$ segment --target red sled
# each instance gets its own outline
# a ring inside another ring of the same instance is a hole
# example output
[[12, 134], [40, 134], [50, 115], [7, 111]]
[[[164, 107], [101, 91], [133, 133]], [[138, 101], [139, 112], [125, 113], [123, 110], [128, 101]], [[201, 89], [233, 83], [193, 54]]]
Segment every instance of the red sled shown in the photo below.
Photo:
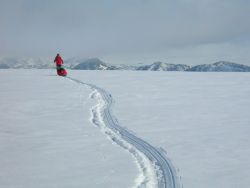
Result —
[[63, 68], [61, 68], [57, 70], [57, 74], [60, 76], [67, 76], [67, 70]]

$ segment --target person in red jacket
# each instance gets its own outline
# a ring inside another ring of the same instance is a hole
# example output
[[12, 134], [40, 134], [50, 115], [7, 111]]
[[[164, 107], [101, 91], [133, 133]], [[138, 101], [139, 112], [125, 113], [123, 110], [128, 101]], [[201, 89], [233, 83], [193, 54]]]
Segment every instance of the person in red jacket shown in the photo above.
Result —
[[57, 74], [60, 76], [67, 76], [67, 73], [66, 68], [65, 70], [62, 66], [63, 64], [63, 60], [60, 55], [61, 54], [57, 54], [57, 55], [54, 60], [54, 63], [56, 63], [57, 70]]
[[60, 55], [59, 53], [58, 53], [55, 58], [54, 61], [56, 63], [57, 69], [58, 70], [59, 68], [60, 70], [63, 64], [63, 60]]

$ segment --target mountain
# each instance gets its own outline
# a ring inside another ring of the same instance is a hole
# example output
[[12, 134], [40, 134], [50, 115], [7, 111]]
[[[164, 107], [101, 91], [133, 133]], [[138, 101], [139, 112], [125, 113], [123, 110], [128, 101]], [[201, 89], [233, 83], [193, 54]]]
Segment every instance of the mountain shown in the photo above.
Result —
[[[50, 69], [55, 68], [55, 65], [53, 61], [55, 59], [51, 58], [53, 59], [46, 58], [48, 59], [36, 58], [4, 58], [0, 59], [0, 69], [6, 68], [21, 69], [34, 69], [32, 68], [39, 69]], [[86, 59], [75, 58], [72, 58], [64, 60], [64, 66], [67, 68], [71, 68], [86, 60]]]
[[68, 68], [72, 69], [76, 66], [83, 62], [84, 62], [88, 60], [88, 58], [84, 58], [72, 57], [74, 58], [69, 58], [64, 60], [64, 66]]
[[146, 65], [137, 67], [136, 71], [137, 70], [141, 70], [154, 71], [184, 71], [189, 69], [190, 67], [190, 66], [182, 64], [171, 64], [160, 62], [156, 62], [150, 65]]
[[137, 67], [132, 65], [114, 65], [108, 64], [104, 62], [97, 58], [90, 58], [92, 59], [87, 59], [83, 60], [76, 65], [72, 67], [72, 69], [81, 70], [136, 70]]
[[109, 70], [133, 70], [133, 71], [137, 70], [138, 66], [132, 65], [128, 65], [123, 64], [119, 65], [110, 65], [108, 69]]
[[84, 61], [73, 67], [73, 69], [82, 70], [107, 70], [109, 69], [109, 65], [108, 65], [99, 59], [97, 58], [91, 58], [93, 59], [88, 59]]
[[192, 67], [186, 71], [204, 72], [250, 72], [250, 67], [245, 65], [235, 63], [231, 62], [224, 61], [220, 61], [212, 64], [207, 64], [199, 65]]
[[[245, 65], [225, 61], [221, 61], [211, 64], [206, 64], [198, 65], [191, 67], [187, 65], [183, 64], [171, 64], [160, 62], [156, 62], [152, 64], [148, 65], [140, 65], [142, 64], [134, 65], [124, 65], [126, 64], [118, 65], [114, 65], [108, 64], [104, 62], [97, 58], [72, 58], [64, 60], [64, 66], [69, 69], [84, 70], [119, 70], [142, 71], [175, 71], [210, 72], [250, 72], [250, 67]], [[10, 68], [17, 69], [50, 69], [55, 68], [54, 59], [30, 58], [2, 58], [0, 61], [0, 69], [6, 69]]]
[[0, 59], [0, 68], [6, 68], [23, 69], [29, 69], [33, 68], [40, 69], [46, 69], [53, 68], [54, 64], [45, 59], [37, 58], [36, 59], [30, 58], [2, 58], [4, 59]]
[[9, 69], [10, 67], [6, 64], [2, 63], [4, 64], [0, 64], [0, 69]]

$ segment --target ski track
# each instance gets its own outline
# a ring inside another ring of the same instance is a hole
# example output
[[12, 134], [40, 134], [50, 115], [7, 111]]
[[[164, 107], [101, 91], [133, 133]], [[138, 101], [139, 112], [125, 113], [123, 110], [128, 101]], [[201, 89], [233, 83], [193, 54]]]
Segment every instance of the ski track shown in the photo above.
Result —
[[82, 81], [69, 77], [65, 77], [68, 79], [76, 83], [84, 85], [89, 87], [94, 91], [91, 95], [92, 98], [96, 98], [98, 100], [98, 104], [92, 108], [92, 122], [96, 125], [114, 142], [131, 153], [136, 160], [140, 173], [139, 177], [136, 180], [136, 188], [142, 188], [144, 187], [149, 188], [153, 187], [164, 188], [180, 188], [180, 180], [177, 174], [175, 169], [169, 159], [167, 158], [162, 150], [154, 147], [145, 141], [139, 138], [121, 126], [119, 124], [117, 120], [111, 112], [113, 103], [114, 103], [112, 96], [107, 91], [92, 84], [82, 82]]

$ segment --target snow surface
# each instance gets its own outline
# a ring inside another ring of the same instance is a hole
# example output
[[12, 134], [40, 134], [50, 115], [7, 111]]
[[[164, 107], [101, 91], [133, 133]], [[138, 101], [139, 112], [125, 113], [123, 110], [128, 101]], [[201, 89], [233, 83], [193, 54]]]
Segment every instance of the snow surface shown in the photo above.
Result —
[[[81, 81], [94, 84], [111, 93], [116, 103], [113, 112], [122, 126], [127, 127], [131, 132], [154, 146], [161, 147], [179, 170], [181, 182], [185, 188], [218, 188], [225, 187], [229, 188], [246, 187], [250, 184], [250, 149], [249, 145], [250, 119], [249, 113], [250, 109], [250, 75], [246, 73], [208, 73], [174, 72], [84, 71], [70, 71], [70, 76]], [[57, 77], [53, 70], [1, 70], [0, 107], [0, 120], [0, 187], [114, 187], [133, 187], [139, 172], [133, 157], [127, 152], [111, 142], [90, 122], [90, 109], [94, 106], [96, 101], [89, 98], [91, 90], [71, 82], [65, 78]]]
[[91, 107], [95, 105], [95, 101], [88, 96], [92, 91], [86, 87], [83, 87], [55, 75], [55, 71], [45, 70], [0, 70], [1, 83], [0, 94], [0, 183], [0, 188], [32, 188], [36, 187], [47, 188], [63, 187], [67, 188], [98, 187], [132, 187], [139, 172], [133, 157], [127, 152], [115, 145], [102, 134], [99, 129], [93, 126], [89, 119], [91, 115], [90, 111]]
[[140, 173], [139, 177], [137, 179], [135, 187], [144, 187], [175, 188], [179, 188], [180, 186], [179, 182], [180, 182], [175, 169], [172, 164], [163, 151], [151, 145], [127, 130], [127, 129], [121, 126], [120, 125], [116, 118], [112, 113], [112, 108], [114, 101], [112, 95], [104, 89], [97, 86], [93, 84], [89, 84], [79, 80], [69, 77], [66, 78], [78, 84], [85, 85], [89, 86], [93, 91], [92, 98], [97, 99], [97, 105], [92, 108], [92, 122], [99, 127], [102, 132], [115, 143], [123, 148], [133, 155], [137, 162]]
[[246, 73], [220, 73], [162, 72], [86, 72], [84, 71], [71, 73], [77, 78], [86, 82], [94, 83], [110, 92], [116, 102], [114, 109], [114, 113], [122, 126], [126, 126], [130, 130], [143, 139], [155, 146], [161, 147], [166, 150], [175, 167], [179, 169], [179, 174], [182, 178], [182, 183], [185, 188], [218, 188], [225, 187], [229, 188], [242, 187], [247, 187], [250, 183], [250, 139], [249, 135], [250, 131], [250, 118], [249, 114], [250, 108], [250, 74]]

